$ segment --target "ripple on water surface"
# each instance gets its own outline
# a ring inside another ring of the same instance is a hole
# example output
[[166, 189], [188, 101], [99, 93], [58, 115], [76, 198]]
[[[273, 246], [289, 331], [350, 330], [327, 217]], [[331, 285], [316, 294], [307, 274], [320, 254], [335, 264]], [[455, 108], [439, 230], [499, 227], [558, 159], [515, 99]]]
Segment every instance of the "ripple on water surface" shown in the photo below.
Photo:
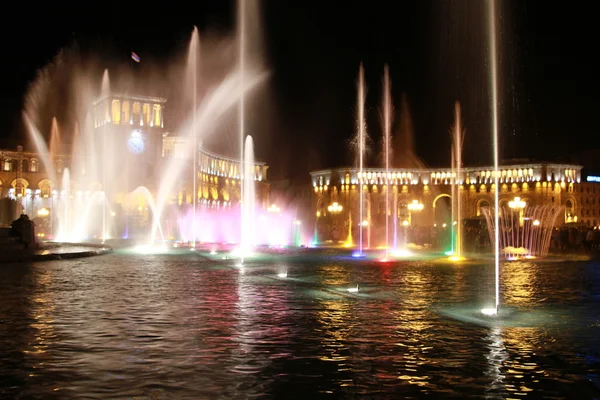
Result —
[[[329, 394], [333, 396], [468, 397], [513, 398], [565, 397], [592, 398], [600, 396], [598, 336], [600, 332], [599, 304], [600, 271], [595, 263], [513, 263], [502, 266], [503, 306], [534, 318], [518, 324], [480, 324], [447, 315], [444, 311], [461, 312], [489, 304], [493, 291], [493, 264], [437, 265], [426, 262], [392, 262], [383, 264], [326, 255], [259, 257], [247, 261], [240, 269], [233, 260], [196, 252], [191, 254], [111, 254], [96, 258], [3, 266], [0, 271], [0, 398], [243, 398], [253, 397], [300, 398]], [[351, 294], [347, 289], [358, 285], [360, 291]]]

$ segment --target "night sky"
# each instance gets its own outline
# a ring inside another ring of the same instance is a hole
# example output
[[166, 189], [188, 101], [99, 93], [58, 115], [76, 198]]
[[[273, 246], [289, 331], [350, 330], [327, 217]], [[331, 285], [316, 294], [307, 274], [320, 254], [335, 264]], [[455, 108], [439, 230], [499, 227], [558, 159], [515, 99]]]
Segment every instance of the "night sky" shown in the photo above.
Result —
[[[416, 154], [426, 166], [448, 166], [450, 161], [450, 129], [455, 101], [461, 101], [466, 132], [464, 162], [468, 165], [491, 163], [488, 38], [485, 1], [476, 0], [424, 1], [319, 1], [269, 0], [262, 3], [263, 45], [270, 76], [261, 94], [252, 97], [252, 102], [264, 102], [251, 111], [249, 131], [255, 138], [257, 157], [271, 165], [270, 178], [308, 179], [309, 170], [352, 164], [354, 158], [349, 145], [356, 127], [356, 82], [359, 64], [364, 62], [367, 84], [367, 123], [372, 145], [369, 166], [380, 166], [381, 128], [379, 123], [382, 73], [385, 62], [390, 66], [395, 112], [394, 130], [396, 147], [404, 145], [407, 133], [403, 126], [411, 126]], [[600, 146], [595, 117], [600, 107], [595, 14], [573, 4], [508, 0], [498, 2], [498, 39], [500, 66], [500, 129], [502, 157], [550, 160]], [[93, 54], [104, 69], [117, 63], [128, 65], [131, 50], [140, 55], [144, 64], [183, 60], [193, 25], [199, 26], [201, 37], [232, 36], [235, 23], [235, 3], [222, 0], [204, 0], [189, 4], [173, 2], [151, 3], [81, 2], [66, 6], [17, 4], [1, 30], [4, 45], [1, 90], [2, 111], [0, 131], [7, 146], [22, 142], [21, 112], [25, 90], [38, 69], [49, 63], [61, 48], [76, 46], [83, 54]]]

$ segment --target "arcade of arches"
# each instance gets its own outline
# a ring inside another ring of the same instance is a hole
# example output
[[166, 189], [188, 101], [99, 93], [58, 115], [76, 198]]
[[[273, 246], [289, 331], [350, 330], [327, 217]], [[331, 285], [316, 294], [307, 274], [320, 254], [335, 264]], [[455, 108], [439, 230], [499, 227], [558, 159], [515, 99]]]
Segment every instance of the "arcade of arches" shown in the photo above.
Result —
[[[335, 239], [328, 231], [335, 228], [338, 238], [345, 238], [348, 234], [349, 220], [354, 227], [360, 221], [359, 208], [360, 199], [359, 189], [362, 185], [363, 201], [363, 226], [369, 226], [375, 231], [385, 224], [385, 213], [399, 225], [434, 227], [453, 223], [452, 208], [453, 197], [461, 199], [462, 218], [483, 219], [484, 209], [494, 205], [495, 185], [494, 171], [490, 168], [463, 168], [459, 177], [450, 169], [394, 169], [387, 172], [383, 169], [367, 168], [362, 173], [356, 169], [337, 169], [312, 172], [314, 225], [324, 226], [324, 236]], [[530, 206], [564, 207], [564, 218], [558, 218], [556, 225], [576, 222], [590, 226], [598, 226], [600, 222], [600, 183], [581, 182], [581, 166], [558, 164], [505, 165], [498, 171], [500, 185], [499, 198], [500, 211], [517, 197]], [[332, 214], [327, 207], [338, 202], [342, 211]], [[455, 190], [460, 190], [460, 196], [456, 196]]]

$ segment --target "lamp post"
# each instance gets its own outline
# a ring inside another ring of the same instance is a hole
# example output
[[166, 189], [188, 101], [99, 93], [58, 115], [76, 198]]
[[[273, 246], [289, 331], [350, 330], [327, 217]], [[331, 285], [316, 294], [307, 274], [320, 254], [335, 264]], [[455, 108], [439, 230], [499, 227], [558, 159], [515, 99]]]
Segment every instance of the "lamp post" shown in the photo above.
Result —
[[520, 197], [515, 197], [513, 200], [508, 202], [509, 208], [510, 208], [514, 210], [518, 210], [519, 214], [519, 226], [523, 226], [523, 211], [526, 206], [526, 202], [520, 199]]
[[332, 214], [332, 215], [336, 215], [342, 212], [343, 208], [343, 206], [336, 202], [333, 202], [332, 204], [327, 207], [328, 212]]
[[408, 220], [409, 224], [412, 224], [412, 213], [415, 212], [422, 211], [424, 207], [424, 205], [417, 200], [413, 200], [412, 202], [407, 205], [409, 212]]
[[408, 216], [408, 220], [404, 221], [403, 224], [405, 227], [405, 244], [406, 246], [407, 234], [407, 229], [410, 224], [412, 227], [412, 216], [413, 212], [418, 212], [423, 210], [424, 206], [424, 205], [417, 200], [412, 200], [412, 202], [407, 205], [407, 209], [409, 210]]

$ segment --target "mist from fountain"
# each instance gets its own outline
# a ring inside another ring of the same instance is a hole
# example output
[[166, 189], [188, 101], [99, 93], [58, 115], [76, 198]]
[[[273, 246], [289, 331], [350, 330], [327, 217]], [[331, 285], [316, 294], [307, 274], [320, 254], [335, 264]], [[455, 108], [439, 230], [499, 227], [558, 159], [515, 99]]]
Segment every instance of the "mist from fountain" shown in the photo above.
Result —
[[49, 150], [51, 155], [56, 155], [61, 154], [62, 143], [61, 142], [61, 138], [56, 117], [53, 117], [52, 120], [50, 132]]
[[[222, 69], [207, 70], [208, 76], [200, 65], [200, 40], [196, 27], [192, 33], [185, 70], [186, 78], [183, 94], [191, 96], [191, 102], [185, 103], [185, 116], [172, 127], [194, 144], [182, 148], [177, 157], [163, 157], [155, 183], [127, 192], [137, 185], [131, 173], [136, 155], [126, 154], [125, 164], [116, 162], [109, 150], [123, 145], [118, 139], [125, 124], [134, 126], [134, 120], [113, 123], [111, 105], [107, 103], [107, 110], [100, 101], [115, 94], [111, 89], [111, 74], [104, 68], [99, 86], [98, 62], [83, 63], [80, 58], [64, 61], [68, 57], [80, 55], [67, 51], [61, 52], [49, 73], [45, 67], [29, 90], [24, 119], [48, 177], [54, 186], [53, 195], [43, 200], [53, 210], [52, 219], [57, 221], [52, 228], [55, 240], [74, 242], [95, 239], [107, 240], [110, 236], [134, 239], [129, 212], [139, 208], [124, 207], [127, 196], [143, 199], [151, 220], [148, 230], [136, 232], [136, 240], [147, 233], [147, 241], [151, 244], [167, 240], [188, 239], [192, 242], [239, 243], [245, 238], [244, 248], [255, 244], [286, 245], [293, 243], [300, 237], [300, 222], [296, 220], [294, 209], [272, 215], [261, 211], [248, 200], [254, 196], [255, 177], [246, 180], [245, 175], [255, 173], [254, 163], [249, 168], [243, 145], [239, 153], [244, 156], [233, 175], [219, 175], [219, 179], [232, 181], [227, 194], [219, 193], [219, 200], [211, 193], [207, 194], [199, 181], [200, 167], [197, 157], [202, 141], [221, 132], [221, 124], [230, 122], [236, 105], [240, 105], [240, 139], [245, 140], [244, 110], [245, 96], [265, 81], [267, 76], [255, 47], [254, 33], [256, 21], [252, 14], [257, 11], [254, 4], [239, 0], [239, 69], [234, 65], [229, 72]], [[71, 120], [72, 145], [68, 154], [58, 154], [65, 150], [65, 132], [57, 130], [64, 125], [60, 119], [54, 120], [50, 141], [46, 142], [37, 125], [43, 122], [42, 107], [53, 93], [51, 81], [58, 72], [65, 75], [72, 91], [67, 115]], [[182, 179], [186, 180], [191, 169], [193, 176], [193, 196], [195, 204], [190, 207], [173, 200]], [[63, 155], [70, 168], [57, 172], [56, 160]], [[218, 46], [217, 51], [227, 50], [224, 61], [231, 62], [230, 46]], [[240, 208], [235, 201], [235, 191], [239, 188], [242, 196]], [[180, 67], [176, 64], [172, 71], [177, 74], [176, 86], [181, 80]], [[89, 107], [92, 103], [96, 105], [96, 123]], [[114, 212], [108, 199], [121, 208]], [[245, 143], [252, 148], [252, 137]], [[203, 84], [202, 91], [197, 91], [198, 83]], [[32, 115], [37, 117], [35, 125], [30, 119]], [[234, 40], [228, 39], [227, 44], [233, 44]], [[67, 61], [75, 61], [74, 67]], [[246, 220], [252, 225], [246, 228]], [[255, 234], [248, 235], [251, 228]], [[260, 227], [256, 226], [259, 217]]]

